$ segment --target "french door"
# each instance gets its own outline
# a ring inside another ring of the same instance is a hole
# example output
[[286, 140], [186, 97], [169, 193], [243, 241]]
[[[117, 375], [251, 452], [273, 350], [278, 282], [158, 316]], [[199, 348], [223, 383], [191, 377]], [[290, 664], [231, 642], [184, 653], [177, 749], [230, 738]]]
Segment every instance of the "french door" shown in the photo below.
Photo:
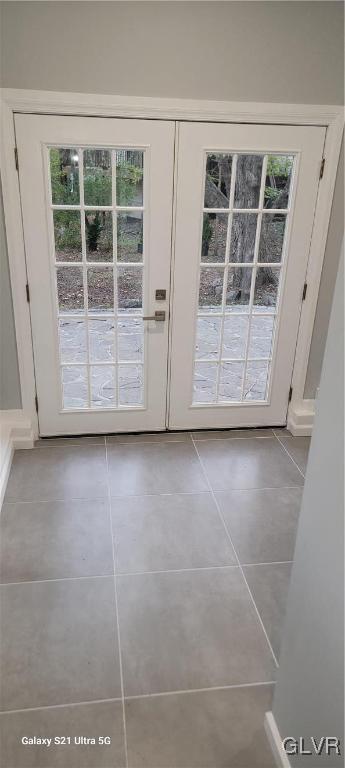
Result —
[[[171, 121], [26, 115], [17, 114], [15, 123], [28, 276], [40, 435], [268, 425], [285, 423], [325, 132], [321, 127], [181, 123], [177, 126], [178, 140], [175, 146], [175, 123]], [[175, 228], [172, 233], [174, 152], [177, 156]]]
[[181, 123], [179, 129], [174, 278], [174, 292], [169, 423], [171, 428], [211, 428], [276, 425], [285, 424], [302, 300], [325, 135], [325, 128], [313, 127]]
[[[174, 143], [174, 123], [157, 121], [29, 115], [17, 114], [15, 121], [27, 265], [40, 431], [41, 435], [68, 434], [166, 429], [166, 380], [168, 345], [168, 324]], [[157, 312], [158, 320], [145, 320]]]

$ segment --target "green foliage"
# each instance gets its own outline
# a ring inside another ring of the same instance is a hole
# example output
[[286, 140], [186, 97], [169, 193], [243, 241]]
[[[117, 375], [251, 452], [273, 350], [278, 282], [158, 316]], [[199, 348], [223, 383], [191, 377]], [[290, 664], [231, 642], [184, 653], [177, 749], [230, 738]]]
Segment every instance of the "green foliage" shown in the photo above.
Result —
[[79, 250], [81, 254], [80, 212], [78, 211], [54, 211], [54, 222], [55, 242], [57, 250]]
[[50, 151], [50, 168], [52, 195], [53, 204], [79, 204], [79, 174], [78, 167], [71, 164], [71, 150], [60, 150], [53, 147]]
[[291, 171], [293, 162], [293, 158], [289, 156], [270, 155], [268, 158], [267, 169], [267, 175], [278, 177], [284, 177], [287, 179]]
[[[293, 162], [293, 157], [286, 155], [269, 155], [267, 165], [266, 180], [270, 179], [270, 184], [265, 186], [265, 199], [269, 201], [271, 207], [274, 207], [274, 203], [281, 194], [288, 183], [292, 168]], [[287, 198], [283, 203], [287, 204]]]
[[84, 197], [86, 205], [112, 205], [112, 186], [111, 175], [105, 176], [102, 168], [85, 169], [84, 178]]
[[143, 176], [143, 169], [139, 167], [126, 162], [122, 162], [117, 165], [116, 172], [116, 187], [117, 205], [130, 205], [133, 201], [139, 184], [142, 180]]
[[[74, 150], [53, 148], [50, 151], [50, 171], [53, 204], [79, 204], [79, 171], [78, 166], [73, 164], [71, 156]], [[86, 205], [99, 206], [112, 205], [112, 181], [111, 174], [105, 176], [103, 168], [97, 166], [92, 168], [85, 168], [84, 177], [84, 197]], [[81, 249], [80, 216], [78, 212], [60, 211], [54, 211], [54, 225], [56, 245], [59, 251]], [[126, 161], [122, 161], [116, 167], [116, 192], [118, 205], [132, 205], [139, 185], [143, 177], [143, 169]], [[86, 237], [89, 251], [96, 251], [101, 241], [106, 249], [111, 249], [112, 233], [107, 221], [102, 221], [102, 212], [96, 212], [86, 223]]]

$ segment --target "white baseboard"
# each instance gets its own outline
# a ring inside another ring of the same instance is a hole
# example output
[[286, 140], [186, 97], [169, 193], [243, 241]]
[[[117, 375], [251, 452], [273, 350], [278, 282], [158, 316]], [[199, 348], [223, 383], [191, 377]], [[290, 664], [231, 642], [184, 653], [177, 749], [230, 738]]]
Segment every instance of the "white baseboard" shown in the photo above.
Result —
[[315, 414], [315, 399], [305, 399], [298, 402], [291, 402], [288, 413], [287, 427], [294, 436], [310, 436], [312, 432]]
[[16, 449], [26, 449], [33, 448], [35, 437], [31, 422], [25, 415], [22, 410], [7, 410], [5, 411], [0, 411], [0, 508], [1, 508], [11, 467], [14, 451]]
[[265, 720], [264, 724], [266, 733], [277, 768], [291, 768], [291, 765], [287, 755], [283, 749], [282, 744], [282, 740], [274, 717], [273, 713], [270, 711], [265, 713]]

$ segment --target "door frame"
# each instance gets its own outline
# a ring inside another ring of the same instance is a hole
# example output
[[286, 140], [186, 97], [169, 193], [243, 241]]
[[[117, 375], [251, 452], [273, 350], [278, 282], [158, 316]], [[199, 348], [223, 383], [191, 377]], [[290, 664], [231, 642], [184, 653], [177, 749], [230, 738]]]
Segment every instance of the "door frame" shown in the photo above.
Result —
[[[38, 437], [38, 421], [36, 409], [36, 394], [30, 311], [27, 295], [27, 277], [19, 183], [15, 159], [14, 113], [87, 116], [188, 121], [324, 126], [327, 130], [324, 151], [324, 172], [319, 186], [306, 277], [308, 290], [302, 306], [292, 379], [292, 396], [288, 411], [288, 425], [294, 432], [306, 434], [305, 427], [306, 422], [312, 426], [313, 411], [312, 402], [304, 400], [304, 388], [317, 303], [344, 124], [344, 109], [337, 105], [308, 105], [250, 102], [232, 102], [100, 95], [5, 88], [1, 90], [0, 106], [1, 110], [1, 166], [5, 220], [21, 389], [23, 415], [30, 420], [34, 436]], [[172, 252], [172, 271], [175, 257]], [[172, 247], [175, 240], [172, 231]]]

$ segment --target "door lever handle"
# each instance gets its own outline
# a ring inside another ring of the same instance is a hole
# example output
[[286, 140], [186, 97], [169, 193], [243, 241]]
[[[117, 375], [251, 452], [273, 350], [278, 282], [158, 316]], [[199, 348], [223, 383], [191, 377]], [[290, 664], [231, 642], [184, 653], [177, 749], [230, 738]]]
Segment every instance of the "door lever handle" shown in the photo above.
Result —
[[147, 321], [153, 320], [159, 322], [164, 322], [166, 319], [166, 311], [156, 310], [154, 314], [150, 316], [144, 316], [142, 320]]

